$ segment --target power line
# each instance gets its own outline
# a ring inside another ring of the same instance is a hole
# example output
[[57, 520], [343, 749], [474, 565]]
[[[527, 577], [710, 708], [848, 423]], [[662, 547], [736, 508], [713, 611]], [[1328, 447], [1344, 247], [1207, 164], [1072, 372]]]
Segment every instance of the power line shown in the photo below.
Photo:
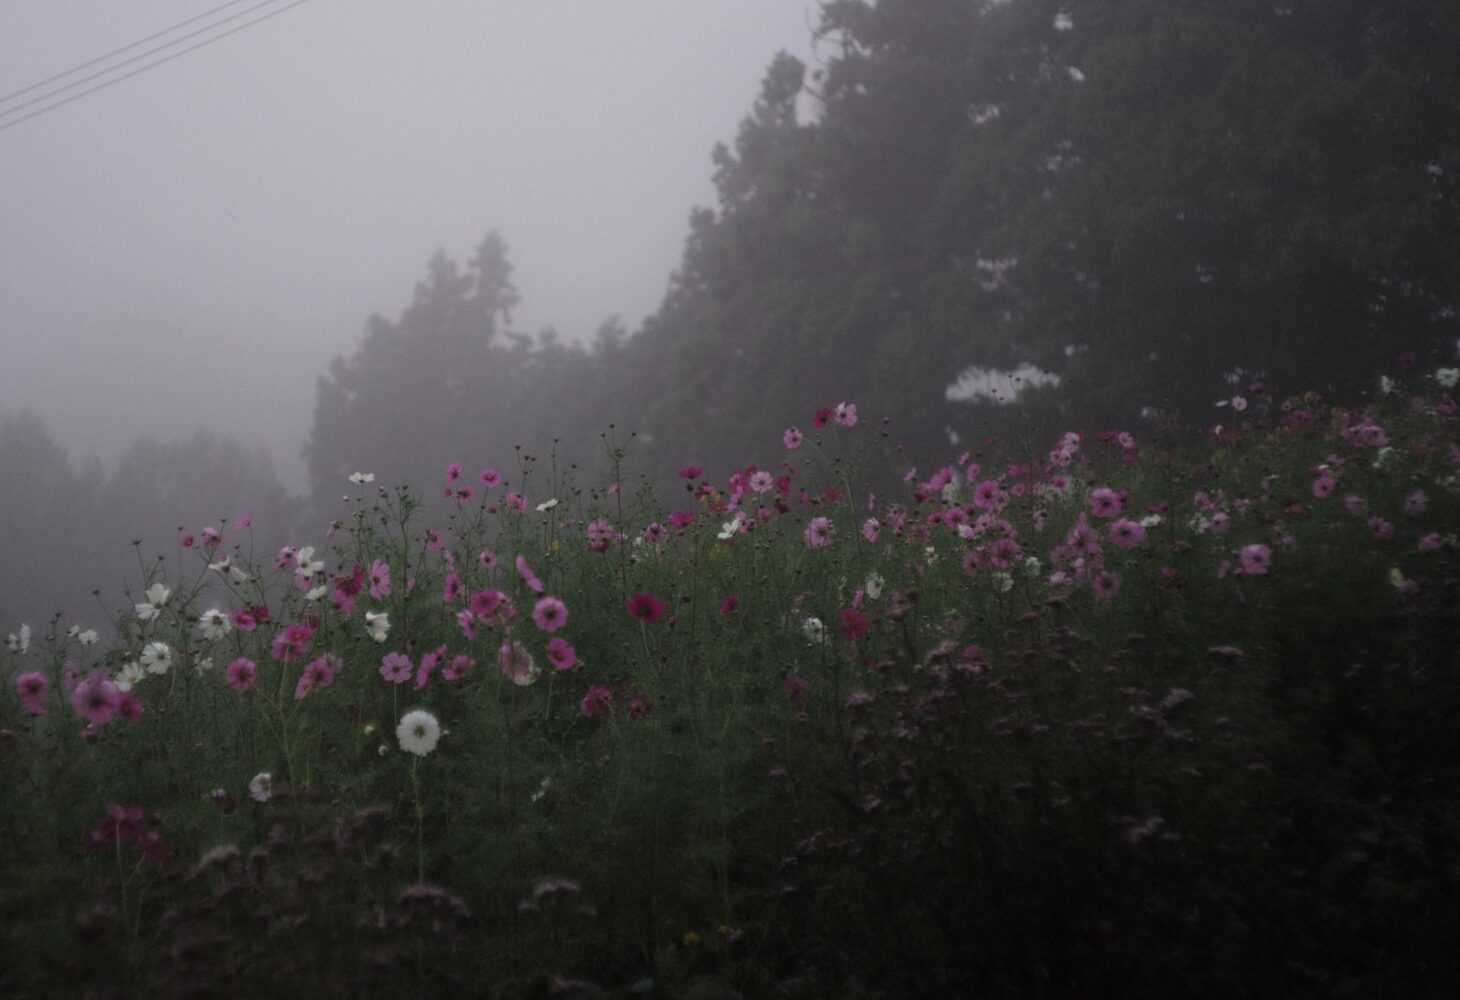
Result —
[[248, 0], [230, 0], [228, 2], [187, 19], [130, 44], [118, 48], [16, 91], [0, 96], [0, 104], [50, 84], [164, 36], [190, 24]]
[[[114, 77], [87, 89], [8, 121], [0, 122], [0, 131], [4, 131], [31, 119], [40, 116], [168, 62], [172, 61], [196, 50], [207, 46], [272, 18], [304, 3], [309, 0], [292, 0], [294, 1], [254, 19], [139, 67], [118, 77]], [[174, 42], [160, 47], [111, 68], [113, 69], [153, 54]], [[57, 90], [45, 97], [55, 96], [85, 81], [78, 81], [74, 84]], [[266, 2], [225, 20], [230, 20], [267, 5]], [[16, 107], [7, 112], [0, 112], [0, 116], [20, 109]], [[31, 100], [27, 105], [35, 103]]]
[[213, 23], [183, 35], [57, 88], [0, 111], [1, 118], [48, 100], [91, 81], [107, 76], [117, 70], [150, 57], [166, 49], [203, 34], [223, 25], [273, 4], [276, 0], [264, 0]]

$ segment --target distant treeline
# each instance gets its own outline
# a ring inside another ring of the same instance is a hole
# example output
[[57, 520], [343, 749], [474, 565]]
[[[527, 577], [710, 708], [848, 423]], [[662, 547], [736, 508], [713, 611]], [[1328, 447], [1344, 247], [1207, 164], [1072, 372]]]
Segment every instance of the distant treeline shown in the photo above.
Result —
[[[821, 5], [817, 70], [777, 55], [733, 144], [713, 151], [718, 206], [694, 210], [686, 250], [658, 311], [635, 332], [609, 320], [586, 346], [513, 330], [514, 291], [505, 243], [492, 233], [464, 266], [438, 255], [399, 318], [371, 317], [358, 349], [322, 375], [308, 444], [311, 523], [324, 523], [351, 471], [432, 491], [449, 461], [519, 476], [523, 455], [535, 455], [534, 477], [603, 462], [608, 427], [619, 442], [637, 430], [632, 466], [662, 482], [690, 461], [718, 472], [782, 459], [757, 447], [819, 407], [855, 400], [865, 419], [893, 418], [882, 447], [905, 446], [908, 465], [942, 458], [956, 440], [972, 447], [995, 434], [1045, 438], [1068, 427], [1143, 431], [1166, 419], [1189, 429], [1220, 417], [1225, 375], [1270, 395], [1316, 387], [1353, 399], [1407, 351], [1424, 364], [1450, 361], [1460, 329], [1460, 6], [1448, 0], [1377, 4], [1363, 0], [1058, 0], [831, 0]], [[47, 526], [71, 509], [45, 477], [94, 494], [97, 476], [73, 472], [33, 422], [11, 420], [0, 443], [6, 490], [37, 517], [7, 517], [0, 615], [40, 597], [24, 579], [60, 544], [92, 566], [99, 548], [181, 518], [239, 505], [181, 475], [205, 453], [227, 479], [294, 513], [263, 461], [222, 440], [148, 446], [128, 465], [169, 469], [123, 498], [85, 500], [89, 528], [61, 542]], [[949, 398], [947, 390], [965, 371], [1017, 369], [1049, 373], [1013, 406]]]

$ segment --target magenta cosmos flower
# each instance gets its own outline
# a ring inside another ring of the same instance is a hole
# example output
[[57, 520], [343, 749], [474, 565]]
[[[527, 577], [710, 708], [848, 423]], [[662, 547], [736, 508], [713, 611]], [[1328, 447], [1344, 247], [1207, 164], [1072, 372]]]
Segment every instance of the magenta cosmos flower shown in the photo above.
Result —
[[613, 696], [611, 689], [603, 685], [593, 685], [586, 692], [580, 702], [580, 711], [583, 716], [590, 718], [612, 710]]
[[1133, 548], [1145, 539], [1146, 531], [1138, 522], [1123, 518], [1110, 523], [1108, 530], [1108, 535], [1112, 543], [1119, 548]]
[[646, 624], [655, 624], [663, 617], [664, 605], [656, 596], [651, 593], [636, 592], [626, 603], [626, 607], [631, 616]]
[[1089, 508], [1094, 515], [1102, 518], [1113, 517], [1121, 513], [1122, 503], [1120, 496], [1112, 489], [1101, 487], [1091, 491], [1089, 498]]
[[45, 715], [44, 700], [50, 689], [49, 680], [41, 672], [27, 672], [17, 677], [16, 684], [17, 694], [24, 710], [32, 716]]
[[226, 669], [227, 682], [235, 691], [242, 692], [249, 690], [255, 683], [257, 675], [257, 667], [254, 661], [243, 656], [232, 661]]
[[550, 633], [558, 631], [566, 623], [567, 615], [567, 609], [564, 603], [554, 596], [545, 596], [536, 602], [532, 614], [533, 620], [542, 631]]
[[546, 651], [548, 660], [557, 670], [567, 670], [572, 668], [577, 662], [576, 652], [573, 646], [561, 637], [555, 637], [547, 642]]
[[288, 626], [274, 637], [271, 647], [271, 654], [276, 659], [286, 661], [303, 657], [314, 630], [306, 623], [296, 623]]

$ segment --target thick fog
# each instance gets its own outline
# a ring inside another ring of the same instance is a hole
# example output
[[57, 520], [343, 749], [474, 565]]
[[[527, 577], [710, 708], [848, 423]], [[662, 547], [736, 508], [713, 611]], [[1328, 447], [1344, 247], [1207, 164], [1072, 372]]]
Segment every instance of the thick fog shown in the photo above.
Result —
[[[104, 68], [105, 63], [0, 104], [0, 414], [31, 410], [75, 460], [96, 454], [107, 463], [143, 434], [176, 441], [203, 427], [250, 447], [266, 443], [278, 476], [290, 490], [304, 490], [303, 444], [315, 403], [315, 382], [332, 357], [354, 351], [370, 313], [398, 316], [437, 249], [465, 260], [490, 229], [505, 238], [520, 299], [513, 326], [530, 334], [550, 325], [568, 340], [586, 339], [612, 314], [632, 328], [656, 307], [682, 251], [692, 206], [713, 203], [711, 148], [733, 138], [771, 58], [783, 48], [810, 62], [815, 8], [809, 0], [420, 0], [311, 0], [288, 9], [280, 3], [228, 5], [212, 21], [257, 7], [212, 35], [278, 10], [277, 16], [29, 120], [19, 118], [108, 80], [105, 76], [21, 109], [20, 105]], [[0, 4], [0, 94], [9, 94], [216, 7], [216, 0], [55, 0]], [[210, 37], [205, 32], [159, 53], [162, 57]], [[159, 42], [208, 27], [206, 18]]]

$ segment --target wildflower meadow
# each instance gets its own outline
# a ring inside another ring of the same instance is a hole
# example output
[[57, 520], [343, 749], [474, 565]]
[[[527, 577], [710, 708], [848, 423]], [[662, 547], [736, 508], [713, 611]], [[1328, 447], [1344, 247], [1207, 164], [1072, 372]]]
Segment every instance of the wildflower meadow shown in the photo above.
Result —
[[[896, 425], [845, 402], [809, 409], [776, 440], [748, 441], [742, 469], [685, 468], [668, 491], [635, 476], [635, 440], [605, 436], [611, 474], [590, 484], [533, 456], [460, 456], [435, 484], [379, 483], [365, 464], [343, 482], [335, 520], [280, 551], [256, 551], [251, 520], [236, 510], [184, 530], [168, 558], [144, 568], [114, 622], [8, 622], [0, 703], [0, 994], [9, 997], [727, 997], [1440, 996], [1460, 975], [1454, 940], [1460, 924], [1460, 458], [1454, 369], [1407, 370], [1357, 406], [1240, 385], [1199, 443], [1158, 425], [983, 443], [933, 468], [897, 468]], [[874, 470], [901, 488], [869, 493]]]

